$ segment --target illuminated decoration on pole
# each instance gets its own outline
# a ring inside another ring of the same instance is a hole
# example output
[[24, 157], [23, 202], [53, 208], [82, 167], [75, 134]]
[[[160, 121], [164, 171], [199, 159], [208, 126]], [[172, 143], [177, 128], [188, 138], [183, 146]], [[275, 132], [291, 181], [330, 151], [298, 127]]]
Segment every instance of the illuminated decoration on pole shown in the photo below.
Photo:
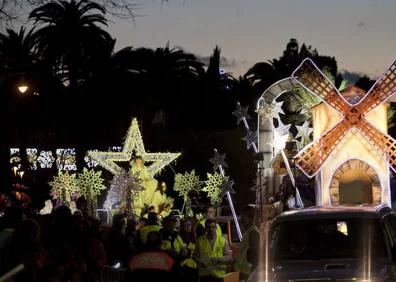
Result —
[[129, 162], [132, 160], [134, 151], [137, 156], [141, 156], [144, 162], [151, 162], [151, 165], [147, 167], [148, 172], [151, 177], [158, 173], [167, 165], [180, 156], [180, 153], [150, 153], [146, 152], [138, 124], [137, 119], [134, 118], [129, 129], [121, 152], [108, 152], [88, 151], [88, 155], [102, 167], [115, 175], [125, 172], [125, 169], [116, 164], [116, 162]]
[[237, 119], [237, 125], [239, 125], [241, 121], [244, 121], [245, 124], [246, 119], [250, 119], [251, 118], [249, 114], [248, 113], [248, 105], [247, 107], [243, 107], [239, 104], [241, 103], [237, 103], [237, 109], [233, 112], [232, 113]]
[[[231, 186], [235, 183], [232, 181], [230, 181], [232, 183], [227, 183], [229, 182], [229, 177], [225, 175], [222, 165], [219, 165], [218, 168], [220, 172], [221, 177], [222, 177], [221, 181], [218, 185], [217, 187], [220, 199], [222, 199], [222, 196], [226, 195], [228, 200], [234, 221], [237, 231], [240, 242], [242, 239], [242, 233], [239, 225], [238, 218], [235, 211], [232, 199], [230, 192], [234, 192], [234, 191]], [[211, 163], [215, 165], [214, 160], [216, 160], [216, 158], [215, 157], [210, 159]], [[214, 149], [214, 154], [215, 156], [220, 153], [218, 153], [217, 149]], [[213, 180], [212, 183], [215, 181], [214, 177], [212, 176]], [[209, 176], [211, 174], [208, 174], [208, 179], [210, 179]], [[216, 180], [218, 184], [218, 178]], [[246, 121], [244, 118], [242, 120]]]
[[187, 198], [189, 193], [194, 190], [198, 192], [201, 188], [202, 183], [198, 175], [195, 175], [195, 170], [190, 171], [192, 172], [186, 172], [183, 174], [179, 173], [175, 175], [174, 190], [174, 191], [178, 193], [178, 195], [184, 199], [184, 202]]
[[209, 160], [213, 165], [213, 169], [215, 172], [218, 168], [222, 167], [224, 168], [228, 168], [228, 166], [225, 161], [226, 153], [222, 154], [219, 154], [217, 150], [214, 151], [214, 156]]
[[88, 214], [94, 217], [96, 216], [97, 202], [97, 196], [101, 194], [102, 191], [107, 188], [103, 184], [103, 179], [101, 176], [102, 172], [100, 171], [95, 172], [94, 170], [89, 170], [86, 168], [84, 168], [82, 173], [78, 173], [77, 178], [78, 194], [83, 197], [87, 200]]
[[[116, 204], [120, 204], [122, 200], [127, 198], [128, 189], [130, 191], [131, 203], [132, 204], [134, 198], [138, 197], [143, 190], [144, 192], [144, 188], [142, 185], [142, 181], [138, 174], [131, 175], [127, 172], [122, 172], [119, 174], [115, 175], [113, 179], [110, 184], [110, 188], [107, 195], [104, 205], [104, 208], [108, 210], [112, 209]], [[128, 205], [126, 209], [129, 209]]]
[[256, 131], [252, 131], [248, 129], [247, 129], [245, 137], [242, 138], [246, 143], [247, 150], [249, 150], [251, 146], [256, 146], [256, 142], [258, 137]]
[[51, 187], [51, 193], [54, 197], [54, 199], [56, 199], [60, 200], [64, 203], [70, 205], [73, 196], [77, 193], [78, 193], [78, 185], [76, 179], [76, 173], [70, 174], [67, 172], [58, 171], [58, 175], [53, 177], [53, 181], [52, 181], [48, 183]]
[[396, 141], [391, 137], [367, 121], [366, 117], [370, 112], [388, 100], [396, 92], [396, 61], [392, 64], [358, 103], [351, 104], [341, 95], [337, 89], [326, 77], [310, 59], [305, 59], [292, 75], [304, 88], [320, 98], [330, 107], [337, 111], [342, 118], [340, 122], [326, 132], [318, 139], [312, 142], [296, 155], [296, 164], [308, 177], [312, 177], [317, 174], [332, 152], [352, 129], [358, 130], [376, 150], [377, 154], [382, 156], [392, 170], [396, 171]]
[[227, 182], [229, 178], [228, 176], [224, 176], [219, 173], [215, 172], [214, 174], [207, 173], [207, 180], [204, 181], [205, 185], [202, 191], [206, 192], [211, 201], [212, 205], [216, 206], [220, 204], [222, 199], [220, 196], [221, 192], [220, 187], [223, 183], [225, 179]]

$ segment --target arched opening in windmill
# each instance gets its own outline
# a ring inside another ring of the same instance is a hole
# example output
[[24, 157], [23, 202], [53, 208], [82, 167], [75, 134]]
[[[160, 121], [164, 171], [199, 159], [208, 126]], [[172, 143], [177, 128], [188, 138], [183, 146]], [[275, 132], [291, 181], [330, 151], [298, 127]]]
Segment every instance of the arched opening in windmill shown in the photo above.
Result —
[[382, 185], [379, 176], [374, 168], [364, 161], [354, 159], [356, 160], [350, 160], [342, 164], [333, 174], [329, 189], [330, 197], [330, 201], [332, 205], [353, 204], [380, 204], [382, 197]]
[[351, 170], [344, 172], [339, 179], [339, 194], [340, 204], [372, 204], [373, 202], [372, 192], [373, 188], [372, 182], [367, 172], [362, 170], [356, 169], [351, 169]]

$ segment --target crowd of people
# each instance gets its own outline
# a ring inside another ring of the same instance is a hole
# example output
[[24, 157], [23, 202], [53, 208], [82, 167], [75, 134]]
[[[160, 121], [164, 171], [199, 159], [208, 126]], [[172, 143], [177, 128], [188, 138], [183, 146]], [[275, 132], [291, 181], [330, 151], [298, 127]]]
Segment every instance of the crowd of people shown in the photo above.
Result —
[[0, 220], [0, 277], [21, 264], [24, 268], [13, 276], [11, 281], [38, 281], [42, 282], [93, 281], [108, 282], [103, 277], [104, 270], [119, 274], [117, 281], [198, 281], [202, 282], [223, 281], [227, 272], [234, 271], [240, 272], [240, 279], [246, 279], [258, 262], [259, 231], [253, 224], [254, 207], [246, 207], [242, 212], [241, 220], [245, 233], [238, 252], [233, 254], [230, 247], [229, 239], [216, 222], [214, 207], [206, 207], [205, 216], [201, 221], [194, 218], [182, 218], [176, 213], [171, 213], [160, 222], [155, 212], [150, 212], [147, 217], [129, 216], [122, 213], [114, 215], [111, 225], [102, 223], [97, 219], [77, 211], [73, 214], [67, 206], [59, 206], [50, 214], [25, 214], [21, 208], [9, 206]]

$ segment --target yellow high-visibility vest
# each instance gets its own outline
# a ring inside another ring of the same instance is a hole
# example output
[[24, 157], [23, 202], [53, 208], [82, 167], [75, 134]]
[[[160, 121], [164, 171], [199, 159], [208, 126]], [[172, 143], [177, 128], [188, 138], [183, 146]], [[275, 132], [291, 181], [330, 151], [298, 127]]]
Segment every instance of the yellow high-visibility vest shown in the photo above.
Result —
[[[217, 236], [215, 241], [213, 247], [211, 247], [210, 243], [206, 236], [200, 236], [197, 240], [196, 244], [196, 248], [199, 248], [200, 258], [204, 260], [206, 259], [218, 257], [222, 257], [225, 243], [225, 238], [222, 236]], [[224, 278], [226, 273], [226, 265], [215, 263], [217, 264], [208, 264], [204, 267], [199, 267], [199, 276], [212, 276], [218, 278]]]
[[[177, 235], [174, 240], [173, 243], [173, 248], [176, 254], [179, 254], [184, 245], [184, 243], [180, 235]], [[171, 250], [172, 248], [172, 243], [170, 240], [166, 239], [164, 240], [162, 240], [161, 246], [161, 250], [166, 251]]]
[[[216, 224], [216, 235], [219, 236], [217, 237], [222, 236], [222, 231], [220, 226], [218, 225], [220, 224]], [[206, 219], [204, 219], [200, 221], [200, 223], [205, 229], [205, 225]]]
[[256, 232], [260, 233], [257, 227], [253, 225], [244, 232], [240, 246], [238, 251], [236, 255], [235, 266], [236, 271], [248, 275], [250, 274], [252, 270], [252, 266], [247, 260], [247, 252], [250, 245], [249, 237], [249, 233], [252, 232]]
[[150, 232], [155, 232], [159, 231], [162, 227], [158, 225], [146, 225], [140, 229], [141, 240], [143, 244], [145, 244], [147, 240], [147, 237]]

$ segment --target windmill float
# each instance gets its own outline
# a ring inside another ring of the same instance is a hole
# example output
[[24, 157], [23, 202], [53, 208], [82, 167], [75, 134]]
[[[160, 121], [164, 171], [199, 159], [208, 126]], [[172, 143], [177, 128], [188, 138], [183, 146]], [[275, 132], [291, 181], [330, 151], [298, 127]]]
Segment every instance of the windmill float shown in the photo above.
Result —
[[[387, 106], [385, 102], [396, 92], [396, 61], [389, 67], [366, 94], [360, 89], [353, 86], [347, 88], [340, 93], [337, 89], [326, 77], [310, 59], [305, 59], [291, 76], [308, 91], [322, 99], [325, 104], [321, 103], [312, 109], [312, 118], [314, 134], [313, 141], [309, 144], [295, 156], [295, 164], [309, 177], [317, 176], [316, 203], [323, 205], [334, 205], [346, 203], [341, 194], [341, 186], [348, 182], [351, 189], [356, 188], [356, 183], [368, 177], [371, 187], [371, 198], [365, 202], [390, 204], [389, 167], [396, 172], [396, 141], [387, 134]], [[356, 189], [350, 192], [357, 193]]]

